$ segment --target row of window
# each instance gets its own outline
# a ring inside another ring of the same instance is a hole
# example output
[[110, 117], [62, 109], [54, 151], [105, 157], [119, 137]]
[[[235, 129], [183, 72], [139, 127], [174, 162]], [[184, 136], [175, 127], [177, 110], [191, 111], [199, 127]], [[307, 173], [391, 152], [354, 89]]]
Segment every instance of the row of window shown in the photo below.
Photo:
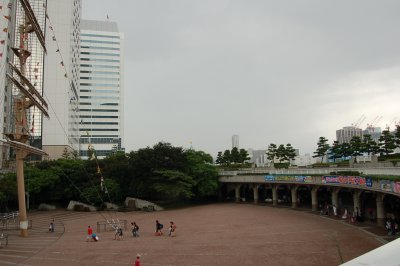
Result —
[[80, 92], [83, 93], [89, 93], [93, 92], [94, 93], [111, 94], [118, 94], [121, 92], [118, 90], [104, 90], [92, 89], [94, 90], [81, 89]]
[[80, 118], [111, 118], [111, 119], [115, 118], [119, 118], [119, 116], [97, 116], [85, 115], [81, 115]]
[[[113, 153], [113, 151], [111, 150], [96, 150], [96, 156], [107, 156]], [[81, 150], [80, 152], [80, 156], [86, 156], [86, 158], [89, 154], [87, 150]]]
[[111, 50], [120, 51], [120, 48], [110, 47], [106, 47], [90, 46], [81, 46], [81, 48], [86, 49], [96, 49], [107, 50]]
[[116, 66], [104, 65], [100, 65], [84, 64], [80, 64], [80, 67], [85, 67], [100, 68], [108, 68], [119, 69], [120, 67], [121, 66]]
[[105, 99], [112, 100], [110, 99], [114, 100], [118, 100], [121, 98], [117, 97], [101, 96], [91, 96], [87, 95], [89, 96], [80, 96], [80, 99]]
[[100, 59], [86, 58], [82, 58], [79, 60], [84, 61], [99, 62], [115, 62], [119, 63], [120, 61], [121, 60], [107, 59]]
[[119, 110], [117, 109], [109, 109], [105, 110], [101, 109], [80, 109], [81, 112], [86, 112], [84, 111], [89, 112], [119, 112]]
[[79, 131], [89, 131], [87, 132], [94, 131], [112, 131], [116, 132], [114, 131], [119, 131], [119, 129], [96, 129], [98, 128], [86, 129], [80, 128]]
[[80, 138], [80, 143], [91, 143], [95, 144], [104, 143], [118, 143], [120, 142], [120, 138], [95, 138], [91, 137], [93, 138]]
[[118, 53], [99, 53], [95, 52], [97, 53], [93, 52], [81, 52], [81, 55], [91, 55], [106, 56], [117, 56], [117, 57], [121, 55]]
[[119, 104], [117, 103], [104, 103], [98, 104], [100, 103], [95, 103], [81, 102], [80, 105], [83, 106], [85, 105], [88, 106], [92, 105], [97, 107], [102, 106], [119, 106]]
[[80, 83], [81, 86], [86, 86], [101, 87], [117, 87], [118, 89], [119, 85], [120, 84], [104, 84], [88, 83]]
[[111, 80], [118, 81], [121, 79], [117, 78], [109, 78], [93, 77], [80, 77], [80, 79], [85, 79], [98, 81], [99, 80]]
[[97, 75], [95, 74], [104, 75], [118, 75], [121, 73], [114, 71], [95, 71], [81, 70], [80, 73], [84, 73], [93, 74]]
[[81, 40], [81, 43], [96, 43], [111, 44], [120, 44], [119, 40], [118, 42], [109, 41], [105, 41], [89, 40]]
[[94, 37], [110, 38], [120, 39], [120, 37], [119, 36], [115, 36], [105, 35], [95, 34], [81, 33], [81, 36]]
[[80, 124], [89, 125], [117, 125], [120, 123], [116, 122], [84, 122]]
[[[93, 138], [118, 138], [121, 136], [117, 135], [99, 135], [91, 133], [90, 134], [91, 136], [90, 137]], [[84, 134], [79, 137], [83, 138], [85, 137], [89, 138], [89, 135], [88, 137], [87, 134]]]

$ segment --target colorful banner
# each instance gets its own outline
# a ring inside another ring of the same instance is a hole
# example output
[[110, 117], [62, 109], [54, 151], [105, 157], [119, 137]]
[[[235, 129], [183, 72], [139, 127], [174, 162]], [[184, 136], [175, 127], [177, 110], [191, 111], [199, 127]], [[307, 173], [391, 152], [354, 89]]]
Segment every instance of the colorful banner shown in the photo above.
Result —
[[400, 193], [400, 182], [393, 182], [392, 187], [393, 187], [393, 191], [396, 193]]
[[323, 176], [322, 179], [322, 183], [329, 184], [339, 184], [356, 185], [372, 187], [372, 180], [369, 178], [362, 177], [358, 176]]
[[265, 181], [268, 182], [274, 182], [278, 181], [289, 182], [298, 182], [311, 183], [312, 181], [312, 177], [310, 176], [294, 176], [276, 175], [269, 175], [265, 176]]
[[393, 192], [392, 183], [391, 181], [385, 180], [380, 180], [380, 189], [384, 191]]

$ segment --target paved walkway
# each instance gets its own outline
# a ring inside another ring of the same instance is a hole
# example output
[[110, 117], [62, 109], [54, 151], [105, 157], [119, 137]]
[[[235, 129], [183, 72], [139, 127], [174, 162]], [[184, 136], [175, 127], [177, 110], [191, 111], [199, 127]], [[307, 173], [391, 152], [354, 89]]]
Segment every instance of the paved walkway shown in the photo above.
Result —
[[[131, 265], [137, 253], [142, 255], [142, 265], [306, 265], [337, 265], [356, 257], [381, 245], [386, 241], [384, 229], [368, 225], [353, 226], [341, 221], [317, 215], [312, 215], [309, 211], [305, 211], [248, 204], [237, 204], [225, 203], [151, 213], [138, 212], [120, 213], [108, 212], [100, 213], [85, 213], [61, 211], [29, 213], [28, 217], [33, 223], [33, 229], [29, 230], [29, 238], [18, 237], [18, 230], [9, 231], [9, 246], [0, 250], [0, 265]], [[86, 242], [86, 229], [89, 224], [95, 227], [97, 221], [105, 219], [124, 219], [137, 222], [140, 227], [140, 238], [133, 238], [128, 229], [123, 240], [114, 240], [114, 232], [100, 232], [100, 242]], [[177, 223], [177, 236], [172, 238], [165, 236], [157, 237], [153, 235], [156, 218], [167, 228], [171, 219]], [[48, 232], [48, 226], [54, 217], [55, 223], [55, 233]]]

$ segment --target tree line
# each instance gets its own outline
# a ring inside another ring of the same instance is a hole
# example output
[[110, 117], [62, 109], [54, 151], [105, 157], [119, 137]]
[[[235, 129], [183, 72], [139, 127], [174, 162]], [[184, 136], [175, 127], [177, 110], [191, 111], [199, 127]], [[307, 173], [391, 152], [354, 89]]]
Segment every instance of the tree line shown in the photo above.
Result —
[[320, 137], [317, 144], [317, 148], [313, 156], [315, 158], [320, 157], [322, 163], [325, 156], [328, 155], [327, 157], [335, 162], [338, 159], [344, 159], [350, 157], [354, 157], [359, 156], [364, 154], [373, 155], [388, 155], [394, 152], [395, 148], [400, 148], [400, 126], [397, 126], [393, 134], [387, 129], [383, 130], [377, 142], [368, 134], [364, 135], [363, 137], [359, 136], [353, 136], [349, 143], [346, 142], [342, 143], [335, 141], [330, 145], [325, 137]]
[[245, 164], [250, 158], [248, 152], [244, 149], [240, 149], [240, 150], [236, 147], [235, 147], [230, 150], [226, 150], [222, 153], [223, 152], [218, 152], [216, 160], [216, 164], [221, 165], [229, 166], [233, 164]]
[[[72, 199], [99, 206], [104, 202], [122, 203], [127, 196], [153, 201], [176, 202], [184, 200], [206, 200], [216, 196], [218, 185], [218, 171], [214, 165], [212, 156], [204, 152], [191, 149], [185, 150], [181, 147], [175, 147], [168, 143], [160, 142], [152, 147], [148, 147], [127, 153], [117, 152], [103, 159], [89, 160], [82, 160], [65, 154], [63, 158], [56, 160], [41, 161], [34, 163], [27, 163], [25, 167], [25, 186], [29, 196], [31, 205], [37, 205], [41, 203], [49, 203], [64, 206]], [[14, 210], [18, 205], [17, 198], [16, 173], [9, 173], [0, 177], [0, 211]], [[104, 183], [100, 184], [103, 176]]]

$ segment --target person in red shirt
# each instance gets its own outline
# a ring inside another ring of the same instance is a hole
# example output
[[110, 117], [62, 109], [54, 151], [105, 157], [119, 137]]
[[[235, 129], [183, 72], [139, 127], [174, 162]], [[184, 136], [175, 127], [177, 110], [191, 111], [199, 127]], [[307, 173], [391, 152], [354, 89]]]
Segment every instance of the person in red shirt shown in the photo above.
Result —
[[141, 255], [137, 254], [136, 259], [133, 265], [134, 266], [140, 266], [140, 256]]
[[87, 241], [89, 241], [92, 237], [93, 231], [90, 225], [89, 224], [87, 231]]

